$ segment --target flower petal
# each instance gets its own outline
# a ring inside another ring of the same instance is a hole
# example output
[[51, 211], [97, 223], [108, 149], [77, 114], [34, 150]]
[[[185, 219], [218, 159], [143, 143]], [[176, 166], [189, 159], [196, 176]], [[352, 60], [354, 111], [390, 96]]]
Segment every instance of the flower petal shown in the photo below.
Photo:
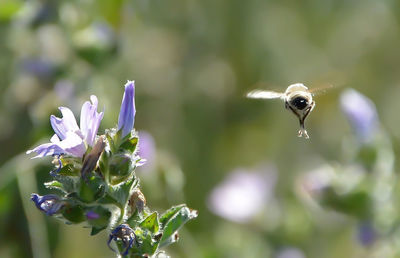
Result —
[[55, 117], [53, 114], [50, 118], [50, 121], [53, 129], [60, 139], [63, 140], [66, 138], [66, 134], [69, 130], [70, 131], [74, 132], [79, 130], [76, 120], [71, 110], [65, 107], [58, 107], [61, 112], [63, 117], [61, 118]]
[[125, 256], [129, 253], [129, 251], [132, 247], [135, 240], [136, 236], [134, 232], [130, 227], [128, 224], [121, 224], [114, 229], [109, 236], [109, 238], [107, 242], [108, 247], [113, 251], [116, 252], [110, 245], [110, 244], [112, 240], [117, 241], [122, 241], [123, 246], [125, 249], [123, 253], [120, 255]]
[[97, 110], [98, 105], [98, 101], [97, 96], [93, 95], [90, 97], [92, 104], [88, 101], [84, 103], [81, 110], [80, 127], [82, 133], [86, 142], [89, 146], [93, 146], [98, 130], [101, 121], [103, 117], [103, 112], [98, 113]]
[[56, 143], [60, 142], [60, 140], [58, 136], [56, 135], [58, 134], [55, 134], [51, 137], [50, 142], [52, 143]]
[[135, 94], [135, 88], [134, 81], [128, 81], [125, 85], [125, 90], [122, 101], [119, 115], [118, 124], [118, 130], [122, 130], [122, 137], [123, 137], [130, 133], [133, 128], [134, 124], [135, 114], [136, 113], [134, 96]]
[[27, 155], [35, 151], [38, 155], [32, 158], [38, 158], [46, 156], [55, 155], [65, 154], [66, 153], [76, 157], [82, 157], [86, 151], [86, 147], [82, 138], [78, 133], [71, 132], [67, 132], [65, 140], [59, 141], [57, 135], [54, 135], [51, 139], [51, 143], [46, 143], [26, 152]]
[[376, 131], [378, 123], [378, 116], [375, 105], [371, 100], [357, 91], [353, 89], [347, 89], [340, 95], [340, 105], [343, 112], [349, 121], [351, 125], [354, 129], [358, 137], [363, 141], [367, 141], [372, 138], [372, 137]]
[[38, 209], [45, 212], [46, 214], [50, 216], [55, 214], [59, 212], [62, 207], [64, 206], [64, 202], [60, 200], [60, 197], [56, 195], [52, 194], [41, 196], [37, 194], [33, 193], [31, 196], [31, 200], [34, 202]]
[[213, 189], [208, 199], [208, 206], [211, 211], [217, 215], [232, 221], [242, 223], [247, 222], [263, 208], [272, 198], [277, 177], [275, 169], [271, 166], [261, 168], [260, 171], [251, 171], [244, 169], [236, 169], [220, 184]]
[[86, 147], [84, 142], [80, 135], [76, 133], [72, 132], [67, 132], [66, 137], [62, 142], [57, 143], [59, 147], [69, 154], [76, 157], [82, 157], [86, 151]]
[[59, 143], [46, 143], [41, 145], [40, 145], [33, 149], [26, 152], [26, 154], [29, 154], [33, 152], [36, 152], [37, 154], [36, 156], [31, 159], [37, 158], [44, 157], [44, 156], [57, 155], [65, 153], [65, 150], [61, 148], [58, 144]]

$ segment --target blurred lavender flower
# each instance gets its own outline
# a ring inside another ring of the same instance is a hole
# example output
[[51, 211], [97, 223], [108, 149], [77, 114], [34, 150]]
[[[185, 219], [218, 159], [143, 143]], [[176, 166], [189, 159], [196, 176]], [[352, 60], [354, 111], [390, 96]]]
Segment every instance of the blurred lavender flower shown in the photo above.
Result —
[[361, 245], [365, 246], [369, 246], [375, 242], [376, 238], [377, 237], [376, 232], [371, 222], [363, 222], [358, 226], [357, 231], [357, 238]]
[[334, 171], [332, 167], [326, 165], [321, 167], [300, 176], [298, 180], [298, 188], [299, 192], [302, 196], [304, 198], [308, 201], [312, 201], [313, 202], [319, 199], [325, 190], [331, 186], [333, 179], [334, 175]]
[[60, 80], [56, 82], [54, 86], [54, 90], [57, 96], [64, 101], [71, 101], [71, 99], [74, 99], [75, 93], [75, 87], [73, 83], [71, 81], [67, 80]]
[[90, 98], [92, 103], [88, 101], [83, 104], [81, 111], [80, 128], [78, 126], [75, 118], [71, 110], [65, 107], [61, 107], [59, 108], [63, 116], [61, 119], [52, 115], [50, 118], [51, 125], [55, 133], [51, 139], [50, 138], [51, 143], [42, 144], [32, 150], [27, 150], [27, 155], [35, 151], [38, 155], [33, 158], [36, 158], [51, 155], [68, 154], [77, 157], [82, 157], [86, 151], [87, 146], [93, 146], [98, 129], [103, 116], [103, 112], [98, 113], [97, 111], [98, 101], [96, 96], [92, 95]]
[[304, 253], [300, 250], [296, 248], [290, 247], [289, 248], [285, 248], [280, 251], [279, 252], [276, 256], [276, 258], [305, 258], [305, 257]]
[[138, 154], [142, 160], [145, 160], [145, 165], [140, 167], [140, 170], [150, 170], [154, 167], [156, 152], [156, 148], [154, 139], [151, 134], [145, 131], [141, 131], [138, 133], [139, 139], [139, 149]]
[[277, 178], [276, 172], [273, 167], [266, 167], [261, 170], [251, 171], [244, 169], [235, 169], [223, 182], [213, 189], [208, 199], [208, 208], [214, 213], [229, 220], [243, 223], [248, 221], [261, 210], [272, 197]]
[[135, 239], [135, 235], [134, 231], [130, 228], [128, 224], [122, 224], [118, 226], [111, 232], [107, 244], [111, 250], [115, 252], [115, 251], [110, 245], [111, 241], [114, 240], [114, 241], [121, 240], [125, 249], [123, 253], [122, 252], [122, 256], [126, 256], [131, 248]]
[[376, 108], [373, 102], [365, 96], [353, 89], [347, 89], [340, 95], [340, 105], [343, 112], [346, 116], [351, 125], [355, 131], [360, 140], [364, 141], [368, 141], [372, 137], [375, 132], [377, 128], [378, 122], [378, 117], [377, 113]]
[[53, 64], [48, 60], [44, 59], [32, 58], [33, 59], [29, 59], [23, 60], [21, 66], [22, 70], [35, 76], [41, 79], [47, 79], [51, 77], [54, 73], [55, 72], [55, 68]]
[[134, 96], [135, 98], [135, 90], [134, 81], [128, 81], [125, 85], [125, 90], [122, 101], [119, 115], [118, 124], [118, 130], [122, 130], [122, 138], [130, 133], [134, 126], [135, 113], [136, 113]]
[[45, 212], [46, 214], [50, 216], [55, 214], [64, 206], [64, 202], [60, 200], [60, 197], [56, 195], [52, 194], [41, 196], [37, 194], [33, 193], [31, 196], [31, 200], [34, 202], [38, 209]]

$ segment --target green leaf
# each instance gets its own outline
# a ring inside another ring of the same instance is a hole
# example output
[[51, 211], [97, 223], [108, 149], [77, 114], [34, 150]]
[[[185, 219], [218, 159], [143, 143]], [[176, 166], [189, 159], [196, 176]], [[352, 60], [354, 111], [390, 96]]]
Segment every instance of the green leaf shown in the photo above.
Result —
[[55, 179], [62, 184], [62, 187], [66, 193], [69, 193], [78, 192], [78, 191], [80, 184], [80, 177], [64, 176], [57, 175], [56, 177], [55, 175]]
[[134, 152], [137, 146], [138, 140], [139, 139], [135, 136], [133, 136], [125, 141], [121, 144], [119, 149], [122, 151], [126, 150], [132, 153]]
[[52, 181], [44, 183], [45, 187], [49, 189], [54, 189], [59, 190], [65, 193], [65, 191], [61, 182], [57, 181]]
[[183, 208], [187, 206], [185, 204], [181, 204], [181, 205], [174, 206], [170, 208], [170, 209], [163, 213], [159, 220], [160, 222], [161, 228], [164, 228], [165, 224], [174, 216]]
[[140, 227], [148, 229], [153, 234], [158, 232], [159, 231], [159, 227], [158, 216], [157, 212], [154, 212], [150, 215], [140, 223]]
[[106, 134], [106, 138], [109, 144], [111, 152], [114, 153], [116, 152], [115, 142], [113, 138], [113, 134], [112, 136], [113, 132], [111, 131], [107, 131]]
[[96, 228], [98, 227], [92, 227], [91, 234], [90, 232], [91, 236], [92, 236], [97, 234], [106, 228], [107, 227]]
[[10, 0], [2, 0], [1, 4], [0, 13], [0, 21], [7, 21], [12, 19], [12, 18], [19, 10], [23, 5], [24, 4], [20, 1]]
[[86, 181], [81, 181], [79, 192], [79, 196], [82, 201], [88, 203], [92, 202], [99, 199], [100, 198], [104, 195], [105, 189], [105, 184], [103, 180], [100, 176], [96, 175], [90, 178]]
[[121, 205], [119, 206], [124, 206], [128, 200], [130, 196], [129, 196], [131, 188], [136, 180], [134, 180], [133, 178], [125, 182], [115, 186], [110, 185], [107, 190], [107, 194], [118, 203]]
[[116, 200], [111, 196], [107, 193], [99, 200], [98, 199], [98, 203], [103, 204], [113, 204], [117, 203], [117, 200]]
[[75, 167], [73, 164], [66, 164], [68, 165], [64, 165], [57, 174], [57, 175], [64, 176], [75, 176], [79, 177], [80, 175], [80, 170], [76, 168]]
[[92, 233], [96, 232], [97, 233], [108, 226], [111, 216], [111, 212], [107, 209], [101, 206], [97, 206], [93, 207], [88, 207], [85, 211], [87, 215], [90, 211], [94, 213], [99, 217], [95, 218], [91, 218], [87, 216], [88, 223], [93, 227], [92, 229]]
[[181, 206], [181, 207], [178, 212], [175, 212], [175, 213], [166, 223], [163, 229], [163, 235], [160, 242], [162, 246], [175, 242], [176, 240], [171, 242], [171, 237], [172, 239], [173, 240], [177, 238], [175, 237], [174, 236], [175, 232], [187, 222], [192, 219], [196, 218], [198, 216], [198, 212], [194, 210], [192, 210], [185, 206]]
[[109, 159], [111, 155], [111, 153], [110, 152], [105, 150], [100, 157], [99, 162], [99, 168], [102, 174], [105, 175], [108, 168]]
[[85, 217], [83, 208], [79, 205], [69, 205], [63, 210], [62, 214], [65, 219], [71, 223], [79, 223], [86, 220], [86, 217]]
[[151, 255], [155, 253], [159, 244], [159, 241], [154, 241], [153, 236], [150, 231], [143, 228], [136, 228], [135, 231], [136, 238], [136, 242], [141, 243], [137, 245], [135, 245], [133, 249], [132, 247], [131, 253], [136, 253], [147, 254]]
[[344, 194], [339, 194], [335, 192], [332, 188], [329, 188], [324, 191], [321, 201], [321, 205], [331, 208], [339, 212], [354, 216], [361, 219], [365, 219], [370, 217], [372, 212], [372, 201], [368, 193], [361, 191], [355, 191]]

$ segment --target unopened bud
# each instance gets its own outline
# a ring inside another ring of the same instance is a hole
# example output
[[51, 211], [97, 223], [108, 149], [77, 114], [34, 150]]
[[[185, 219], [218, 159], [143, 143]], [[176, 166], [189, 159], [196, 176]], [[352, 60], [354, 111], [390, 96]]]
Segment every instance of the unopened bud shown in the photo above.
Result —
[[141, 189], [135, 189], [131, 196], [129, 202], [129, 206], [131, 207], [131, 211], [133, 214], [136, 210], [140, 213], [143, 212], [144, 208], [146, 205], [146, 200], [143, 194], [140, 190]]
[[119, 176], [124, 177], [129, 175], [133, 171], [132, 162], [131, 156], [127, 154], [121, 154], [123, 153], [119, 154], [116, 154], [112, 156], [110, 161], [109, 168], [110, 174], [113, 176]]
[[94, 145], [92, 150], [85, 156], [81, 171], [81, 176], [84, 178], [92, 171], [96, 168], [99, 158], [105, 147], [105, 145], [104, 136], [100, 136], [95, 145]]

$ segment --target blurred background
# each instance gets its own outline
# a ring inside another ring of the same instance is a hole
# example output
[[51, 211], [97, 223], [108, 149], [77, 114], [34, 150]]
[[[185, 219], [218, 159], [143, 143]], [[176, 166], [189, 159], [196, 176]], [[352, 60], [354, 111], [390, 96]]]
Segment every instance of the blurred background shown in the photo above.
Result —
[[[201, 0], [136, 0], [104, 0], [42, 1], [0, 0], [0, 257], [116, 257], [106, 246], [107, 231], [90, 238], [90, 231], [78, 225], [69, 226], [42, 214], [29, 199], [32, 192], [49, 193], [42, 183], [50, 180], [51, 158], [30, 160], [25, 151], [49, 139], [53, 134], [49, 121], [50, 114], [60, 115], [58, 106], [68, 106], [79, 117], [81, 105], [93, 94], [99, 98], [99, 110], [106, 110], [99, 132], [116, 125], [125, 81], [136, 80], [136, 127], [140, 134], [141, 155], [149, 162], [137, 170], [149, 206], [160, 211], [182, 202], [199, 211], [199, 217], [182, 228], [180, 241], [166, 250], [172, 257], [268, 257], [276, 258], [399, 257], [400, 245], [399, 166], [396, 159], [400, 151], [400, 50], [400, 2], [391, 0], [308, 0], [304, 1], [276, 0]], [[298, 122], [279, 100], [263, 101], [245, 99], [246, 92], [257, 87], [284, 91], [288, 85], [299, 81], [313, 89], [330, 83], [337, 86], [316, 97], [316, 107], [305, 123], [311, 139], [297, 138]]]

